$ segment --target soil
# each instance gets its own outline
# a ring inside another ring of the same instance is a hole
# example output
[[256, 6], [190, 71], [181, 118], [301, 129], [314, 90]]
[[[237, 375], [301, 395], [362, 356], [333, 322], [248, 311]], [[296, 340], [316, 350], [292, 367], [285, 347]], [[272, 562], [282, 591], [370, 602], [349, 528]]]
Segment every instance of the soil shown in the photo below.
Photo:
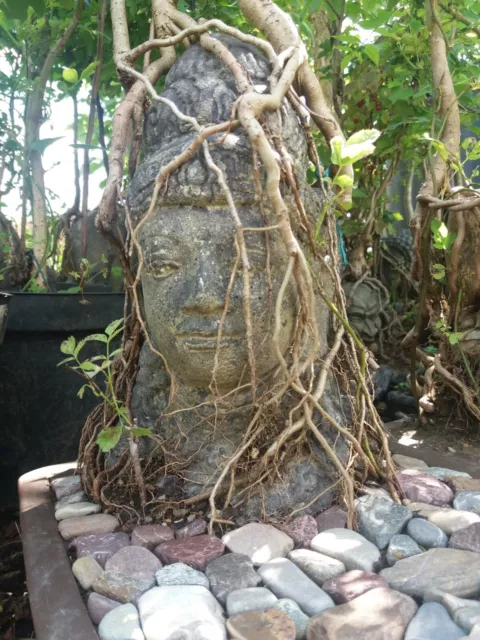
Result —
[[31, 616], [25, 579], [24, 563], [19, 525], [19, 517], [18, 512], [11, 510], [0, 511], [0, 640], [16, 640], [16, 638], [34, 638], [34, 631]]

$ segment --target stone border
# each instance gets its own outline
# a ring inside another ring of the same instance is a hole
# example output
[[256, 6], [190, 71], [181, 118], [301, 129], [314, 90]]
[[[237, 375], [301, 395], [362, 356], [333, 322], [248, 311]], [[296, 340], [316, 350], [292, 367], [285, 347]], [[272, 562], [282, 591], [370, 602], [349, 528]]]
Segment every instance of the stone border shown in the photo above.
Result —
[[25, 474], [18, 480], [18, 487], [20, 503], [20, 521], [28, 592], [33, 621], [37, 640], [99, 640], [80, 595], [63, 542], [58, 532], [58, 525], [54, 516], [54, 507], [49, 486], [50, 479], [58, 474], [70, 475], [77, 465], [71, 463], [45, 467]]

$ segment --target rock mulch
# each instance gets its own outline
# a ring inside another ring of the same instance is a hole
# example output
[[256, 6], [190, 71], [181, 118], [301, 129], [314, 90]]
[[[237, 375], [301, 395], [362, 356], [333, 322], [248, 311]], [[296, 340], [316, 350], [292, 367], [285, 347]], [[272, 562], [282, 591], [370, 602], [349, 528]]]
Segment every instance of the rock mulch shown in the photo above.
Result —
[[400, 640], [480, 640], [480, 481], [447, 469], [429, 467], [422, 461], [397, 455], [398, 478], [407, 498], [402, 506], [394, 503], [379, 487], [356, 499], [357, 532], [346, 529], [346, 512], [333, 506], [315, 517], [306, 514], [278, 527], [253, 522], [226, 533], [222, 539], [207, 533], [207, 523], [197, 517], [176, 530], [162, 523], [137, 526], [130, 535], [119, 530], [116, 518], [99, 512], [83, 493], [78, 478], [63, 478], [52, 481], [60, 535], [69, 543], [73, 558], [72, 571], [85, 597], [87, 609], [101, 640], [171, 640], [182, 637], [211, 640]]

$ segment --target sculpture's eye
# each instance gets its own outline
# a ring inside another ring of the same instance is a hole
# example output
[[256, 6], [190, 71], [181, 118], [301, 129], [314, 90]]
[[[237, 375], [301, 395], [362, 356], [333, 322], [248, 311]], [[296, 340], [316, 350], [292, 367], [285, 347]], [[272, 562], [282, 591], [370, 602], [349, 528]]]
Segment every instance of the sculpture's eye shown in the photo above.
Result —
[[148, 273], [154, 277], [160, 279], [162, 279], [174, 274], [178, 270], [180, 266], [179, 264], [173, 261], [161, 261], [148, 266]]

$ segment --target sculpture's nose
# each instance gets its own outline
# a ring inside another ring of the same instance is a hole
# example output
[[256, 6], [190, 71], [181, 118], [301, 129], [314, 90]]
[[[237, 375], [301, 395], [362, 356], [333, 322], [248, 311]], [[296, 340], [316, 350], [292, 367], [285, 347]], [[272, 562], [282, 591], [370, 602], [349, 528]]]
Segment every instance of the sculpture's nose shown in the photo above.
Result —
[[210, 256], [209, 259], [197, 259], [197, 267], [195, 276], [195, 280], [192, 284], [190, 295], [183, 309], [184, 313], [189, 314], [209, 315], [221, 313], [224, 307], [226, 290], [224, 279], [221, 273], [220, 265], [213, 264]]

